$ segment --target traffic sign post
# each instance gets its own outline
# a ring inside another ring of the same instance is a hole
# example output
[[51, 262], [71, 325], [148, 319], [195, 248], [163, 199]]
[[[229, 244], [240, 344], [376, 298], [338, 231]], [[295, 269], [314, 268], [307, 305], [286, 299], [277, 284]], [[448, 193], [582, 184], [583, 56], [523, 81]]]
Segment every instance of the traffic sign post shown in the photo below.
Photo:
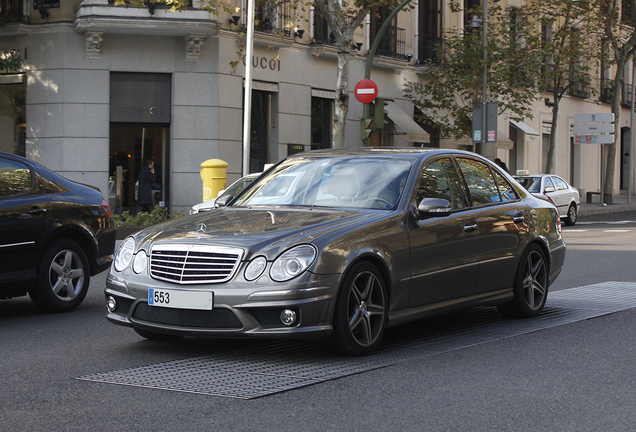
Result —
[[614, 122], [615, 118], [614, 113], [594, 113], [590, 114], [575, 114], [573, 127], [574, 139], [574, 144], [601, 144], [601, 206], [606, 206], [605, 200], [606, 200], [604, 188], [604, 144], [613, 144], [615, 138], [613, 134], [615, 130]]

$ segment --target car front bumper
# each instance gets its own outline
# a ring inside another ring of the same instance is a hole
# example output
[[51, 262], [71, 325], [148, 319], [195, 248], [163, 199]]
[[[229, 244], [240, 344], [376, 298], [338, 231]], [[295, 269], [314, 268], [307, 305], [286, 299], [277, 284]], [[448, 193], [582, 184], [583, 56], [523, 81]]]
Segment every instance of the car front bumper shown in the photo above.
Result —
[[[288, 338], [327, 337], [332, 331], [331, 321], [336, 291], [341, 275], [318, 276], [307, 272], [299, 278], [285, 283], [275, 283], [270, 280], [263, 281], [259, 284], [244, 281], [193, 286], [177, 285], [145, 277], [121, 277], [111, 272], [106, 280], [105, 298], [113, 297], [116, 307], [107, 311], [107, 319], [115, 324], [166, 334], [205, 337], [237, 337]], [[179, 309], [148, 305], [149, 289], [157, 289], [209, 291], [213, 293], [213, 305], [212, 310]], [[296, 321], [290, 325], [284, 323], [281, 314], [285, 311], [293, 311]]]

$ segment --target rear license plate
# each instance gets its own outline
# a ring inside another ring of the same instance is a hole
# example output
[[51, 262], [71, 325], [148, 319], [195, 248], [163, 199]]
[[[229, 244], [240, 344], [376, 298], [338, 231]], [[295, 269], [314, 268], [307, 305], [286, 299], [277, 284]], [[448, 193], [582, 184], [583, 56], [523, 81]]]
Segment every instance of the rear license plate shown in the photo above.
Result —
[[148, 304], [151, 306], [185, 309], [208, 310], [212, 310], [213, 306], [213, 293], [206, 291], [192, 291], [178, 290], [156, 289], [151, 288], [148, 292]]

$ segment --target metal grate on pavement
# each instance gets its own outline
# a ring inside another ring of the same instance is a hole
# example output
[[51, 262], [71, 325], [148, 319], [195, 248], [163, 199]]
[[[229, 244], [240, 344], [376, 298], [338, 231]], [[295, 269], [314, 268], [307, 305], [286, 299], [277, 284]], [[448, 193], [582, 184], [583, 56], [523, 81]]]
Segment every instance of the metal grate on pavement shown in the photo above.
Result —
[[256, 343], [254, 347], [219, 354], [167, 362], [80, 377], [80, 380], [243, 399], [252, 399], [372, 370], [407, 361], [538, 331], [629, 309], [636, 307], [636, 283], [618, 282], [608, 282], [569, 289], [550, 293], [544, 312], [538, 318], [527, 320], [504, 319], [494, 308], [477, 308], [427, 319], [388, 329], [379, 350], [371, 356], [354, 358], [337, 356], [327, 352], [319, 344], [303, 342]]

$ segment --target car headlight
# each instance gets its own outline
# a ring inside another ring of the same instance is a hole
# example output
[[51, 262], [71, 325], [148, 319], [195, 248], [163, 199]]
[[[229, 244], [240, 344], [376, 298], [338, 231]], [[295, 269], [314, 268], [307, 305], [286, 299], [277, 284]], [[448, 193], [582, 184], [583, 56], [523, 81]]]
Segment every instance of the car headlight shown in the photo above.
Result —
[[251, 281], [259, 277], [263, 272], [267, 264], [266, 257], [260, 256], [251, 261], [248, 265], [245, 271], [244, 275], [246, 280]]
[[316, 251], [314, 247], [309, 245], [302, 245], [293, 248], [285, 252], [276, 259], [273, 264], [270, 271], [270, 276], [274, 281], [281, 282], [289, 280], [297, 276], [306, 270], [313, 262], [316, 256]]
[[133, 271], [137, 274], [142, 273], [146, 268], [147, 260], [147, 256], [144, 250], [140, 250], [135, 256], [133, 262]]
[[128, 237], [123, 243], [119, 249], [115, 257], [114, 263], [114, 267], [116, 271], [121, 272], [129, 265], [132, 260], [135, 247], [135, 241], [133, 237]]

